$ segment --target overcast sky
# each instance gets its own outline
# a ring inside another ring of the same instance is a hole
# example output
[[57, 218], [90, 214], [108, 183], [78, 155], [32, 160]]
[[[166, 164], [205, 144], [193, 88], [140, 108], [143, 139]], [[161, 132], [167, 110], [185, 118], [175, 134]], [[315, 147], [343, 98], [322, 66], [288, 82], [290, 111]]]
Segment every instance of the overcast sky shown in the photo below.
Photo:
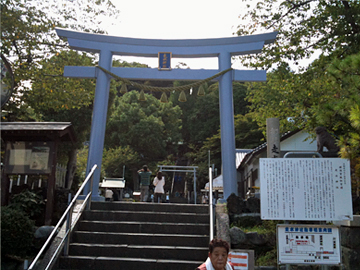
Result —
[[[240, 0], [220, 0], [218, 1], [192, 0], [170, 1], [160, 0], [113, 0], [120, 12], [120, 16], [115, 26], [109, 26], [109, 22], [103, 22], [109, 35], [137, 38], [154, 39], [194, 39], [213, 38], [232, 37], [236, 31], [237, 26], [240, 22], [239, 16], [244, 9], [245, 4]], [[209, 59], [200, 58], [196, 59], [172, 59], [172, 68], [179, 62], [186, 62], [190, 68], [197, 69], [203, 68], [208, 69], [217, 69], [217, 59]], [[122, 60], [131, 61], [135, 61], [147, 64], [154, 68], [157, 67], [157, 59], [151, 58], [129, 58], [121, 57]], [[235, 63], [232, 68], [240, 68], [239, 64]]]

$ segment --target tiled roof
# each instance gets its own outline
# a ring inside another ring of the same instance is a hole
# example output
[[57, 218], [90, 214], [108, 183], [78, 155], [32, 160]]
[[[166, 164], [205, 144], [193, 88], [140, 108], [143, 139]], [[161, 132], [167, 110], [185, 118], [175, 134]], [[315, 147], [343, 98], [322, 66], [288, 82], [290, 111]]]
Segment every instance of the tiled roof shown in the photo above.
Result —
[[[251, 150], [245, 155], [239, 164], [239, 165], [236, 166], [237, 168], [238, 169], [249, 161], [256, 155], [264, 151], [266, 151], [267, 147], [267, 143], [266, 142], [262, 144]], [[294, 131], [289, 131], [285, 133], [281, 136], [280, 141], [282, 141], [292, 136], [300, 131], [301, 130], [296, 130]]]
[[54, 136], [58, 137], [64, 140], [72, 141], [72, 142], [76, 141], [73, 127], [71, 122], [1, 122], [0, 125], [1, 133], [1, 137], [6, 140], [14, 140], [18, 139], [21, 140], [25, 140], [30, 139], [26, 137], [37, 137], [41, 139], [48, 138], [54, 138]]

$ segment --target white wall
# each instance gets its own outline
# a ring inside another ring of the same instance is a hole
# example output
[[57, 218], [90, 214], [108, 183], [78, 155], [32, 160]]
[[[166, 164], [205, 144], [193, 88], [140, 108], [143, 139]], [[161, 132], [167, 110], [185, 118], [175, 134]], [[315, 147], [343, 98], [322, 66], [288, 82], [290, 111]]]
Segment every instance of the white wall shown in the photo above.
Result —
[[[285, 140], [280, 143], [280, 147], [281, 151], [310, 151], [312, 152], [317, 150], [317, 146], [316, 139], [309, 138], [309, 133], [302, 131], [300, 131], [289, 138]], [[308, 140], [304, 140], [308, 138]]]

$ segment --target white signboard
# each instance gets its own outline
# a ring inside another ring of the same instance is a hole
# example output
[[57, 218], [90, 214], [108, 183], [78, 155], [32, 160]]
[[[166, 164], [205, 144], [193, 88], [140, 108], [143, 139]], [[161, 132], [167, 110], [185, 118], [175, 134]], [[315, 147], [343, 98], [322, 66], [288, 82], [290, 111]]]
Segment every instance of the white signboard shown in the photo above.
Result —
[[350, 164], [348, 160], [337, 158], [265, 158], [260, 160], [260, 181], [261, 215], [261, 219], [278, 220], [314, 220], [323, 221], [352, 220], [353, 216], [351, 192]]
[[254, 250], [242, 250], [236, 249], [238, 250], [230, 250], [228, 257], [228, 261], [231, 262], [235, 270], [243, 270], [254, 269]]
[[278, 261], [279, 264], [312, 264], [317, 265], [321, 264], [334, 265], [341, 263], [341, 256], [340, 247], [339, 230], [337, 226], [317, 225], [282, 225], [277, 226]]

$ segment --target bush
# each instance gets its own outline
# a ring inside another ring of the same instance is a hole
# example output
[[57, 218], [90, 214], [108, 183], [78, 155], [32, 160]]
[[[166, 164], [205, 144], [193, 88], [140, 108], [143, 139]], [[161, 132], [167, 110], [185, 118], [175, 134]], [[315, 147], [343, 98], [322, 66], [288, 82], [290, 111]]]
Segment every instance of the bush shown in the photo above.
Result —
[[272, 250], [267, 252], [265, 255], [260, 257], [256, 259], [256, 263], [255, 264], [259, 266], [277, 266], [277, 250], [276, 248]]
[[31, 219], [35, 219], [40, 215], [41, 215], [44, 210], [44, 207], [45, 203], [42, 197], [42, 196], [39, 195], [31, 191], [27, 190], [24, 191], [18, 194], [12, 196], [10, 200], [10, 206], [11, 208], [20, 210], [26, 213]]
[[34, 222], [22, 211], [17, 209], [13, 209], [8, 206], [1, 208], [1, 242], [2, 256], [8, 255], [19, 256], [26, 256], [31, 251], [33, 238], [33, 230]]

